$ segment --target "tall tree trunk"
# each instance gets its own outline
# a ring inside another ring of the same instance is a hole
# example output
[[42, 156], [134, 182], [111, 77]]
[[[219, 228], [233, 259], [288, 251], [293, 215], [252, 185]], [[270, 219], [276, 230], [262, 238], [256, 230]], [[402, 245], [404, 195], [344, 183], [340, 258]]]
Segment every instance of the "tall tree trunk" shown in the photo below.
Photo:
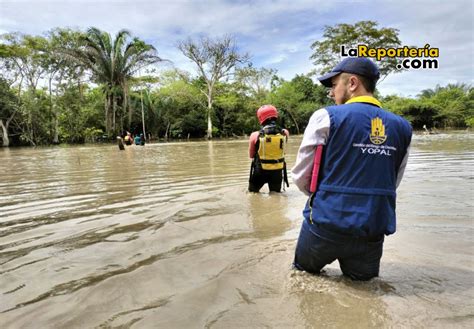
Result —
[[131, 99], [129, 94], [127, 93], [128, 100], [127, 101], [128, 106], [129, 120], [129, 124], [131, 130], [131, 126], [133, 110], [131, 106]]
[[[53, 122], [50, 133], [53, 137], [52, 143], [55, 144], [59, 144], [59, 135], [58, 131], [59, 127], [58, 119], [57, 106], [55, 102], [53, 104], [52, 93], [52, 76], [50, 76], [49, 79], [49, 96], [50, 108], [50, 112], [53, 118]], [[56, 99], [57, 97], [57, 90], [56, 88]]]
[[[34, 138], [34, 137], [33, 116], [31, 108], [28, 109], [27, 124], [27, 131], [28, 129], [27, 135], [29, 136], [29, 140], [32, 145], [32, 146], [36, 146], [36, 144]], [[31, 103], [35, 103], [35, 90], [31, 91]], [[35, 106], [35, 104], [32, 104], [32, 106]]]
[[[52, 76], [49, 76], [48, 82], [49, 96], [49, 106], [51, 118], [53, 118], [53, 110], [52, 91]], [[54, 134], [53, 130], [54, 125], [50, 121], [49, 128], [49, 133], [50, 137]], [[53, 139], [53, 143], [54, 145], [54, 141]]]
[[170, 122], [168, 122], [165, 133], [165, 140], [168, 140], [168, 135], [170, 126]]
[[105, 113], [105, 126], [106, 134], [109, 135], [109, 113], [108, 115], [109, 109], [109, 95], [107, 92], [105, 95], [104, 107]]
[[299, 127], [297, 121], [291, 111], [287, 111], [290, 116], [296, 127], [297, 133], [298, 136], [300, 133]]
[[10, 123], [12, 120], [17, 111], [20, 106], [20, 102], [21, 88], [23, 79], [23, 75], [22, 77], [18, 87], [18, 98], [17, 107], [13, 112], [9, 118], [5, 121], [5, 123], [4, 124], [3, 119], [0, 119], [0, 127], [2, 131], [2, 146], [5, 147], [9, 147], [10, 143], [9, 139], [9, 135], [8, 131]]
[[82, 86], [80, 78], [78, 78], [77, 82], [79, 91], [80, 99], [81, 104], [84, 100], [84, 93], [83, 86]]
[[55, 144], [59, 144], [59, 119], [57, 113], [55, 113], [54, 126], [54, 130], [53, 143]]
[[112, 104], [113, 108], [112, 115], [112, 131], [115, 135], [116, 131], [116, 118], [117, 100], [115, 94], [112, 94]]
[[8, 120], [4, 125], [3, 119], [0, 119], [0, 127], [2, 131], [3, 148], [4, 147], [8, 147], [10, 143], [9, 142], [8, 125]]
[[53, 106], [54, 120], [54, 127], [53, 144], [59, 144], [59, 117], [57, 101], [58, 97], [58, 90], [56, 90], [56, 98], [55, 102]]
[[140, 91], [141, 103], [141, 110], [142, 122], [143, 134], [145, 141], [146, 139], [145, 122], [144, 117], [144, 113], [143, 96], [142, 91]]
[[128, 128], [129, 132], [131, 130], [132, 116], [132, 108], [130, 105], [129, 97], [128, 92], [128, 88], [126, 84], [124, 84], [123, 87], [123, 109], [124, 115], [127, 111], [128, 113]]
[[[59, 144], [59, 117], [57, 101], [59, 97], [59, 87], [58, 87], [55, 92], [55, 101], [53, 105], [54, 119], [54, 130], [53, 143], [55, 144]], [[58, 82], [58, 86], [61, 84], [64, 75], [63, 71], [60, 75]], [[80, 86], [80, 80], [79, 82], [79, 88]]]
[[211, 117], [212, 103], [212, 96], [211, 91], [209, 91], [208, 98], [208, 119], [207, 135], [207, 139], [212, 139], [212, 121]]

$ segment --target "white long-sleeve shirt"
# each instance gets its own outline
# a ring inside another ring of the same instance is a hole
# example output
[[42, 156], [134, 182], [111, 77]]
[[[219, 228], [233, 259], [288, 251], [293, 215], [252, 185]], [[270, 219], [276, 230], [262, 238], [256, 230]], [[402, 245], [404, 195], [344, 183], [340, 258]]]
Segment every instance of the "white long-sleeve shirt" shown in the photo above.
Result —
[[[294, 184], [298, 187], [298, 189], [307, 195], [310, 195], [310, 186], [314, 157], [314, 153], [317, 145], [326, 145], [327, 139], [329, 138], [330, 128], [330, 118], [327, 110], [324, 108], [313, 113], [305, 130], [303, 138], [297, 156], [296, 162], [291, 171]], [[398, 171], [396, 186], [398, 188], [404, 173], [407, 162], [410, 147], [408, 147], [407, 152], [403, 159]]]

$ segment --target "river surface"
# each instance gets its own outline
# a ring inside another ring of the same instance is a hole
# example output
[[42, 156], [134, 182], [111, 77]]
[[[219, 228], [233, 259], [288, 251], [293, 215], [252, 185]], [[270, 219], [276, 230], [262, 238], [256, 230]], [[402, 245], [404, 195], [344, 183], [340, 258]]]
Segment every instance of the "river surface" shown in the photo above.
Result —
[[[385, 239], [380, 277], [367, 282], [354, 282], [342, 276], [337, 262], [327, 266], [324, 275], [316, 276], [291, 269], [294, 250], [301, 223], [301, 211], [307, 198], [292, 185], [280, 194], [269, 194], [267, 185], [260, 194], [247, 193], [249, 164], [246, 140], [147, 144], [143, 147], [131, 146], [120, 152], [116, 145], [0, 149], [0, 328], [447, 328], [472, 328], [474, 324], [474, 179], [474, 134], [455, 132], [428, 136], [414, 135], [411, 155], [403, 182], [398, 190], [398, 233]], [[287, 156], [289, 167], [293, 166], [301, 137], [292, 137]]]

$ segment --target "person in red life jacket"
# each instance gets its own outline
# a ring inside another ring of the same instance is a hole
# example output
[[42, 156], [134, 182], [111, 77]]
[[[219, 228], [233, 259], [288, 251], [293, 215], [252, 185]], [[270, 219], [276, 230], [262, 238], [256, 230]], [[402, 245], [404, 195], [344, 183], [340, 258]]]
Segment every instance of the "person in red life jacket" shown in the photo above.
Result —
[[[302, 140], [292, 172], [294, 184], [309, 197], [303, 212], [304, 218], [295, 251], [294, 268], [318, 275], [324, 266], [331, 263], [337, 259], [342, 273], [355, 280], [367, 280], [378, 276], [385, 235], [393, 234], [396, 229], [396, 190], [402, 178], [406, 166], [412, 134], [412, 128], [406, 120], [381, 108], [381, 104], [373, 95], [377, 81], [380, 75], [377, 67], [370, 59], [350, 57], [343, 60], [329, 73], [319, 78], [320, 83], [331, 89], [329, 95], [337, 105], [327, 107], [314, 112], [310, 119]], [[316, 160], [315, 151], [321, 148], [323, 144], [320, 154], [316, 191], [310, 191], [311, 182]]]
[[252, 160], [250, 172], [248, 191], [253, 192], [259, 192], [262, 187], [267, 183], [271, 192], [280, 192], [283, 178], [288, 187], [285, 158], [285, 148], [289, 134], [287, 130], [279, 127], [276, 122], [278, 117], [278, 110], [272, 105], [263, 105], [257, 111], [257, 117], [261, 126], [261, 129], [252, 133], [249, 140], [249, 156]]

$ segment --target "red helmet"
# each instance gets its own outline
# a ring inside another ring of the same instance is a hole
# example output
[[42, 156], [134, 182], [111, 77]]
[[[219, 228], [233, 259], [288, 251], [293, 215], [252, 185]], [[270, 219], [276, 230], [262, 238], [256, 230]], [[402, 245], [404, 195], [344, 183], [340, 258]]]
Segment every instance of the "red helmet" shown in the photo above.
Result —
[[276, 108], [272, 105], [262, 105], [257, 111], [257, 116], [260, 123], [261, 124], [263, 124], [267, 119], [272, 118], [278, 118], [278, 113]]

